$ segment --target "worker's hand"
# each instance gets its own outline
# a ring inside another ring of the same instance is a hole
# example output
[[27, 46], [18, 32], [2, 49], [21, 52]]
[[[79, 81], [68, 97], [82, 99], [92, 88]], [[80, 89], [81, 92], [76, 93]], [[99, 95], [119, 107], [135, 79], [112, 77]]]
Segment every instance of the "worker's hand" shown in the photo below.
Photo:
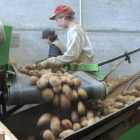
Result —
[[44, 61], [39, 63], [35, 66], [35, 69], [40, 70], [45, 69], [43, 68], [47, 68], [47, 60]]

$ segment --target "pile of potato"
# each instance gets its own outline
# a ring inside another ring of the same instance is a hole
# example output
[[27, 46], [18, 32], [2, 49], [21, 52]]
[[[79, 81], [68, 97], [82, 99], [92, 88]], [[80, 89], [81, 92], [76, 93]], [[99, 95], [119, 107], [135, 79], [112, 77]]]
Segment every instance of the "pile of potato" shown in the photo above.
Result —
[[124, 107], [126, 107], [133, 103], [137, 101], [140, 101], [140, 83], [139, 83], [135, 85], [135, 89], [131, 90], [132, 91], [124, 90], [124, 92], [116, 97], [117, 98], [111, 99], [107, 99], [103, 101], [104, 108], [103, 113], [105, 115], [111, 114], [111, 113], [115, 112]]
[[[42, 99], [46, 102], [53, 102], [55, 106], [62, 105], [60, 106], [64, 109], [69, 109], [71, 106], [71, 102], [74, 101], [79, 100], [77, 99], [86, 100], [88, 97], [86, 91], [82, 88], [80, 88], [82, 81], [81, 79], [75, 77], [75, 76], [63, 71], [64, 70], [56, 69], [42, 69], [41, 71], [35, 70], [33, 65], [32, 64], [28, 64], [24, 67], [26, 68], [18, 68], [18, 70], [22, 73], [27, 74], [30, 76], [30, 80], [31, 84], [38, 86], [36, 87], [42, 90]], [[84, 106], [82, 102], [80, 102], [78, 103], [79, 113], [84, 107], [82, 106]], [[75, 90], [73, 90], [73, 87], [75, 87]]]
[[[80, 87], [82, 80], [70, 74], [59, 69], [42, 69], [41, 71], [35, 70], [33, 65], [32, 64], [28, 64], [23, 68], [18, 68], [18, 69], [21, 73], [29, 75], [31, 84], [38, 86], [36, 87], [42, 90], [42, 99], [46, 102], [53, 102], [54, 106], [58, 106], [60, 105], [62, 109], [70, 109], [71, 107], [71, 103], [75, 101], [77, 102], [77, 108], [71, 112], [71, 119], [66, 118], [62, 120], [56, 116], [52, 116], [50, 113], [46, 113], [42, 115], [39, 119], [36, 126], [40, 127], [48, 124], [50, 129], [44, 130], [43, 135], [42, 133], [43, 140], [52, 140], [64, 138], [65, 136], [74, 132], [82, 128], [83, 127], [91, 125], [96, 122], [101, 118], [102, 118], [103, 106], [102, 102], [97, 100], [93, 101], [88, 101], [88, 96], [86, 92], [83, 88]], [[93, 108], [90, 107], [92, 106]]]
[[[102, 101], [94, 100], [96, 101], [87, 101], [83, 103], [80, 101], [78, 101], [78, 105], [80, 104], [81, 106], [76, 109], [71, 112], [71, 115], [70, 119], [62, 119], [62, 120], [56, 116], [51, 115], [50, 113], [46, 113], [41, 116], [38, 120], [37, 125], [38, 127], [50, 125], [49, 126], [50, 129], [48, 129], [44, 130], [43, 135], [42, 133], [43, 140], [58, 140], [63, 138], [68, 135], [73, 133], [78, 130], [84, 127], [91, 125], [96, 122], [100, 120], [100, 118], [105, 117], [101, 115], [103, 110], [103, 106]], [[94, 104], [94, 108], [90, 108], [91, 106], [89, 105]]]

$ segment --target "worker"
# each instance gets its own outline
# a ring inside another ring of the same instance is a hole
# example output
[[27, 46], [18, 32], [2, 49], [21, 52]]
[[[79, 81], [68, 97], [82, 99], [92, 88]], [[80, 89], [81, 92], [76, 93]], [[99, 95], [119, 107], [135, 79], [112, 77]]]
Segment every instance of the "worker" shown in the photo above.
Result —
[[94, 53], [93, 52], [92, 46], [88, 37], [83, 27], [79, 25], [79, 23], [75, 20], [74, 16], [74, 12], [71, 7], [70, 7], [66, 5], [58, 5], [55, 10], [54, 15], [49, 18], [51, 20], [56, 20], [58, 25], [59, 26], [65, 29], [66, 28], [68, 28], [67, 37], [67, 50], [63, 55], [55, 57], [52, 57], [40, 63], [36, 66], [36, 69], [40, 70], [44, 68], [50, 67], [57, 67], [68, 64], [72, 63], [81, 64], [81, 63], [88, 64], [93, 64]]
[[41, 37], [45, 42], [46, 43], [49, 45], [50, 45], [48, 57], [46, 59], [38, 61], [39, 62], [35, 62], [35, 66], [36, 65], [41, 62], [48, 59], [48, 58], [55, 57], [60, 56], [58, 55], [63, 55], [64, 53], [65, 51], [66, 53], [66, 48], [63, 44], [58, 38], [57, 34], [54, 33], [56, 32], [52, 29], [45, 29], [42, 33], [42, 37]]

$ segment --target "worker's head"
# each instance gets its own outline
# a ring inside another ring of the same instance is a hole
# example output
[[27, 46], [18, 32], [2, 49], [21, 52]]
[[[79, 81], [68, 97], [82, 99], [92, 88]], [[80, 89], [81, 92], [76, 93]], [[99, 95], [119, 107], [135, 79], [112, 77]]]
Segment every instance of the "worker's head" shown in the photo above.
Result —
[[42, 33], [42, 37], [40, 38], [44, 39], [45, 43], [49, 44], [50, 45], [53, 41], [57, 39], [58, 36], [56, 35], [54, 30], [50, 29], [45, 29]]
[[70, 20], [68, 21], [74, 20], [74, 12], [71, 7], [70, 7], [66, 5], [61, 5], [57, 6], [55, 10], [54, 15], [49, 18], [51, 20], [56, 20], [58, 24], [58, 26], [59, 26], [63, 28], [67, 28], [67, 21]]

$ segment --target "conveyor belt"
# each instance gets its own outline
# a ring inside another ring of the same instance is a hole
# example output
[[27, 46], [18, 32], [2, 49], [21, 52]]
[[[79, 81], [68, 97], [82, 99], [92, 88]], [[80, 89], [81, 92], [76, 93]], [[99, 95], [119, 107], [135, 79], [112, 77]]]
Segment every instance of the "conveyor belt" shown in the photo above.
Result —
[[[16, 74], [15, 75], [11, 75], [10, 79], [12, 84], [10, 88], [10, 91], [8, 99], [8, 104], [11, 105], [17, 105], [32, 104], [43, 103], [42, 95], [41, 94], [41, 90], [36, 87], [35, 85], [31, 85], [30, 81], [30, 77], [26, 75], [20, 73], [15, 69]], [[82, 87], [86, 90], [88, 94], [88, 98], [91, 99], [104, 99], [106, 95], [106, 87], [104, 83], [96, 78], [91, 74], [80, 71], [75, 71], [77, 72], [73, 72], [72, 74], [82, 79], [82, 83], [81, 87]]]

